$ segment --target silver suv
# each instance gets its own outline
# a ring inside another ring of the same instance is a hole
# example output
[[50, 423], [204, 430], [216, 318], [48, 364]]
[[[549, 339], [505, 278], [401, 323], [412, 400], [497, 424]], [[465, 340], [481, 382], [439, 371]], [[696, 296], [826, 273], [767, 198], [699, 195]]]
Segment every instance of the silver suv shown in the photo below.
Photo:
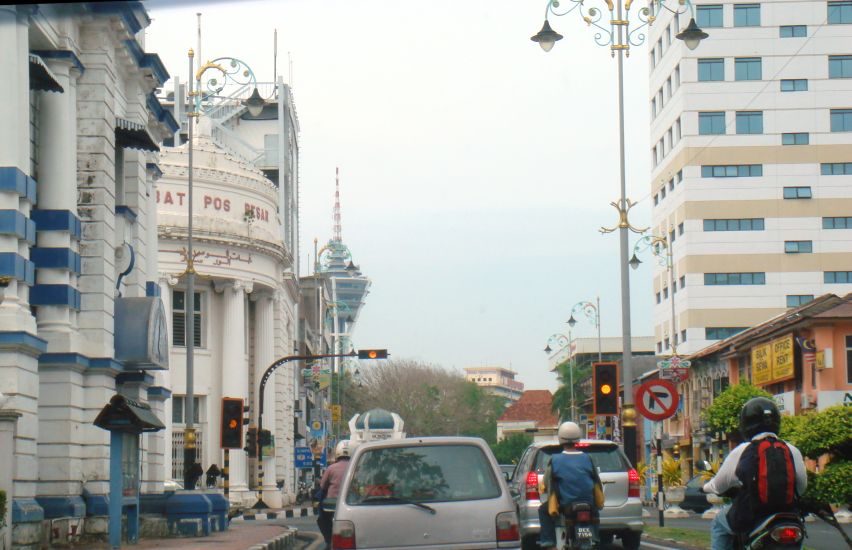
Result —
[[[604, 509], [600, 513], [600, 536], [603, 545], [610, 544], [617, 535], [626, 550], [635, 550], [639, 549], [643, 525], [638, 472], [630, 464], [623, 452], [615, 442], [603, 440], [581, 440], [576, 447], [589, 454], [598, 470], [606, 496]], [[519, 462], [510, 483], [519, 518], [523, 550], [536, 550], [540, 527], [538, 508], [541, 503], [538, 488], [539, 476], [543, 475], [551, 456], [562, 451], [558, 440], [535, 442], [526, 449]]]

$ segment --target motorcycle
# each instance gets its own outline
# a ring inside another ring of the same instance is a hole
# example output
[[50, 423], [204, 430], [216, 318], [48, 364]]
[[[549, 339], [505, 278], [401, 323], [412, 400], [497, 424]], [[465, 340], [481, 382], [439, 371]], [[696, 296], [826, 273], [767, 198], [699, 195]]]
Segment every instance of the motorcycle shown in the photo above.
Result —
[[311, 493], [309, 484], [306, 482], [300, 482], [298, 490], [296, 496], [296, 503], [301, 504], [307, 501], [311, 501]]
[[[777, 512], [767, 516], [747, 533], [737, 534], [735, 538], [734, 550], [802, 550], [806, 533], [804, 520], [801, 512]], [[740, 487], [733, 487], [718, 496], [734, 499], [739, 492]]]
[[575, 503], [564, 508], [562, 513], [563, 527], [557, 527], [557, 547], [563, 550], [591, 550], [597, 547], [594, 527], [595, 521], [593, 507], [586, 503]]

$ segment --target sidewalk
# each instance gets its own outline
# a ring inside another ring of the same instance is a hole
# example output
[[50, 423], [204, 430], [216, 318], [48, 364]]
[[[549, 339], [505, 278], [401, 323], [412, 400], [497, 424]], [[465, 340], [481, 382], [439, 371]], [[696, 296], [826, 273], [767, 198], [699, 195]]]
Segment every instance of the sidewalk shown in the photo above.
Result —
[[274, 519], [301, 517], [311, 517], [316, 515], [315, 511], [312, 507], [304, 505], [295, 505], [280, 509], [275, 509], [271, 508], [258, 510], [250, 509], [243, 510], [241, 515], [232, 518], [232, 522]]
[[[228, 530], [224, 532], [215, 532], [207, 537], [185, 537], [142, 539], [135, 546], [123, 542], [122, 547], [130, 550], [143, 549], [167, 549], [200, 550], [212, 548], [219, 550], [245, 550], [268, 541], [289, 531], [286, 527], [274, 525], [253, 523], [232, 522]], [[86, 545], [86, 549], [99, 550], [106, 550], [111, 548], [108, 543], [91, 543]]]

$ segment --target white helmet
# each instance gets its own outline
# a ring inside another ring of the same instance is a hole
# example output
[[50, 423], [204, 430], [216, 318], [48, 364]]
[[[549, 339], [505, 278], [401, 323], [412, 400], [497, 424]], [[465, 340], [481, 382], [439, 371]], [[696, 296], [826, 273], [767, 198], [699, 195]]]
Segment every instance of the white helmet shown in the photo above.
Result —
[[342, 457], [350, 457], [354, 451], [357, 445], [353, 442], [349, 440], [342, 440], [336, 445], [335, 450], [335, 458], [339, 459]]
[[563, 422], [558, 429], [558, 439], [560, 444], [575, 443], [582, 437], [582, 432], [579, 426], [573, 422]]

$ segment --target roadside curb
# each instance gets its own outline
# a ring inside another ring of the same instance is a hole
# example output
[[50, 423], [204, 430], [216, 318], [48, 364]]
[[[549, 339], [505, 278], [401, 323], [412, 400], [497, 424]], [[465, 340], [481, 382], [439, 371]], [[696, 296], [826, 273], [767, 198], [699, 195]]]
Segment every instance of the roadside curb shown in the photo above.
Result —
[[231, 521], [254, 521], [274, 519], [285, 518], [291, 519], [297, 517], [311, 517], [316, 515], [313, 508], [307, 507], [295, 508], [262, 512], [256, 512], [252, 510], [245, 510], [242, 514], [231, 519]]
[[294, 528], [290, 528], [287, 532], [272, 538], [265, 542], [251, 546], [246, 550], [287, 550], [295, 547], [297, 530]]

